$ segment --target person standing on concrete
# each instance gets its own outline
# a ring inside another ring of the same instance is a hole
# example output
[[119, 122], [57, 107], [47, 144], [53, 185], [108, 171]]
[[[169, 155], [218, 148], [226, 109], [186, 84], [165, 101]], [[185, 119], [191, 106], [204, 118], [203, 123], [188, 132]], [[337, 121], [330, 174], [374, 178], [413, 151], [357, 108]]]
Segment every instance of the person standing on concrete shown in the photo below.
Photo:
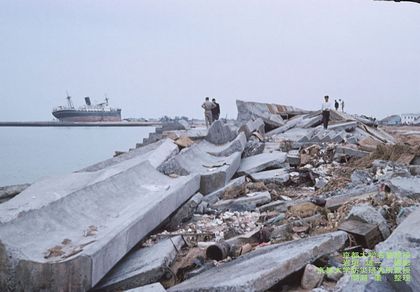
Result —
[[213, 120], [212, 115], [212, 109], [215, 108], [215, 104], [212, 103], [209, 99], [209, 97], [207, 97], [206, 96], [205, 101], [202, 105], [202, 107], [204, 110], [206, 126], [207, 128], [211, 125]]
[[337, 100], [335, 100], [334, 107], [335, 105], [335, 109], [337, 112], [339, 108], [339, 104]]
[[341, 101], [341, 107], [343, 113], [344, 111], [344, 100]]
[[213, 97], [212, 102], [215, 106], [212, 110], [212, 118], [213, 122], [219, 119], [220, 113], [220, 105], [217, 103], [215, 97], [214, 99]]
[[326, 129], [328, 128], [328, 124], [330, 117], [331, 104], [330, 104], [329, 100], [329, 96], [325, 96], [324, 98], [324, 102], [322, 105], [322, 118], [324, 129]]

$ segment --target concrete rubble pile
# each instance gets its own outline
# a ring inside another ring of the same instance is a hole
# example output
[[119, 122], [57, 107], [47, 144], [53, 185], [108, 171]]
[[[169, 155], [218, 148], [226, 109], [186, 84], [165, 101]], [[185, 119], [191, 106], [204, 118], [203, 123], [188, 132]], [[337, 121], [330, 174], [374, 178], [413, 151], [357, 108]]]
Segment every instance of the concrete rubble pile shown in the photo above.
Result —
[[[166, 127], [155, 143], [150, 141], [132, 150], [69, 175], [37, 182], [12, 199], [0, 205], [0, 285], [8, 291], [19, 290], [64, 289], [108, 291], [253, 291], [375, 291], [420, 291], [420, 268], [418, 264], [420, 235], [419, 222], [420, 179], [414, 168], [420, 161], [416, 146], [401, 148], [399, 138], [377, 127], [374, 120], [333, 111], [329, 130], [322, 130], [320, 112], [311, 112], [288, 106], [238, 101], [238, 121], [215, 121], [208, 130], [183, 124], [184, 129]], [[375, 268], [384, 270], [381, 281], [374, 281], [372, 273], [365, 282], [356, 281], [345, 268], [347, 253], [391, 252], [410, 253], [411, 267], [411, 281], [398, 281], [388, 267], [393, 264], [386, 258], [375, 258]]]

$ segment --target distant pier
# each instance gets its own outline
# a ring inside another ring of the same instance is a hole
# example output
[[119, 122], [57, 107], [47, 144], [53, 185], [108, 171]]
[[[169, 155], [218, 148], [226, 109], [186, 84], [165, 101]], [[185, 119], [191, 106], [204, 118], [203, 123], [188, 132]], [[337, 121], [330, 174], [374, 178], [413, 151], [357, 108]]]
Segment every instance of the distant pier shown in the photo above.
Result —
[[9, 122], [0, 122], [0, 127], [153, 127], [160, 126], [163, 124], [160, 122], [130, 122], [126, 121], [116, 122], [65, 122], [43, 121], [37, 121]]

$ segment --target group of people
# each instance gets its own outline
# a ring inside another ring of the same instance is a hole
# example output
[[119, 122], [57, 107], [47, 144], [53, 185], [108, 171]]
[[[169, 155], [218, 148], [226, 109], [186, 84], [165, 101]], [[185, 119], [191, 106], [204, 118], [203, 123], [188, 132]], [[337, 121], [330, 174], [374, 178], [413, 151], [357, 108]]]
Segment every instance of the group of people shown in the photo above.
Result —
[[214, 121], [215, 121], [219, 119], [220, 113], [220, 105], [217, 103], [215, 98], [213, 98], [211, 102], [209, 97], [206, 97], [204, 103], [203, 102], [202, 107], [204, 110], [205, 120], [207, 129]]
[[344, 112], [344, 100], [339, 99], [339, 101], [335, 100], [335, 104], [334, 104], [336, 112], [337, 110], [338, 112], [340, 105], [341, 107], [341, 111]]
[[[329, 96], [325, 96], [324, 99], [324, 101], [322, 105], [322, 120], [324, 128], [325, 130], [326, 128], [327, 130], [330, 117], [330, 110], [332, 110], [332, 107], [330, 102], [329, 101]], [[344, 100], [339, 99], [339, 101], [335, 100], [334, 106], [336, 111], [338, 111], [341, 104], [341, 111], [345, 112], [344, 111]]]

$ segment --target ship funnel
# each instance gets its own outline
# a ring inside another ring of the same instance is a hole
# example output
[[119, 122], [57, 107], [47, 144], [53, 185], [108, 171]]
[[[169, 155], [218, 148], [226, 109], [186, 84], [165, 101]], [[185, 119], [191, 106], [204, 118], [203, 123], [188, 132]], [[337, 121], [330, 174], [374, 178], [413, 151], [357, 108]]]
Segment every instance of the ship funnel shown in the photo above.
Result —
[[91, 106], [91, 102], [89, 97], [85, 97], [85, 102], [87, 106]]

